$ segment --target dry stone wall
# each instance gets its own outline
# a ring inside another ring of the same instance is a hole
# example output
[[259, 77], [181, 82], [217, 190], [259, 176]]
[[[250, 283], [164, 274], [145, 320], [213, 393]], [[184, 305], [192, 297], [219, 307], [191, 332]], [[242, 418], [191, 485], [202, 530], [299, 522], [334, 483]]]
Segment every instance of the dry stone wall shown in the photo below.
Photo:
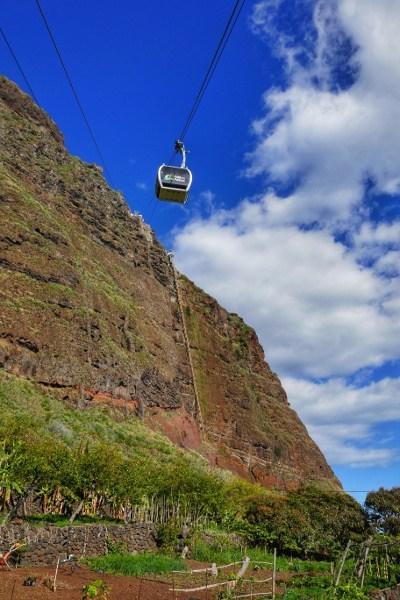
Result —
[[393, 588], [389, 588], [384, 590], [377, 591], [372, 594], [371, 597], [374, 600], [400, 600], [400, 585], [398, 585]]
[[25, 550], [18, 557], [23, 565], [45, 566], [55, 564], [58, 558], [63, 559], [72, 554], [79, 558], [86, 556], [94, 556], [106, 553], [109, 542], [122, 545], [128, 552], [139, 552], [156, 549], [155, 530], [153, 524], [143, 523], [124, 525], [97, 525], [58, 527], [49, 525], [42, 527], [33, 527], [27, 524], [21, 525], [0, 526], [0, 552], [5, 552], [15, 541], [25, 541], [27, 545]]

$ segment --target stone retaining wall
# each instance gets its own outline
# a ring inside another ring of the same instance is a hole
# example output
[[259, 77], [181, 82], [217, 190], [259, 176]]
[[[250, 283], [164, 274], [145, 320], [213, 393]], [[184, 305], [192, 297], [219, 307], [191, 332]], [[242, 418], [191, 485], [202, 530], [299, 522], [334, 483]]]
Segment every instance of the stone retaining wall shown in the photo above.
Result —
[[398, 585], [393, 588], [390, 588], [383, 590], [378, 591], [373, 593], [371, 596], [374, 600], [400, 600], [400, 585]]
[[5, 551], [16, 541], [27, 541], [26, 550], [20, 553], [21, 565], [45, 566], [55, 564], [59, 557], [63, 558], [72, 553], [78, 558], [85, 556], [92, 556], [104, 554], [107, 550], [107, 541], [122, 543], [124, 548], [130, 552], [138, 552], [156, 549], [154, 525], [145, 523], [137, 523], [126, 525], [97, 525], [58, 527], [50, 525], [39, 527], [33, 527], [29, 524], [0, 526], [0, 552]]

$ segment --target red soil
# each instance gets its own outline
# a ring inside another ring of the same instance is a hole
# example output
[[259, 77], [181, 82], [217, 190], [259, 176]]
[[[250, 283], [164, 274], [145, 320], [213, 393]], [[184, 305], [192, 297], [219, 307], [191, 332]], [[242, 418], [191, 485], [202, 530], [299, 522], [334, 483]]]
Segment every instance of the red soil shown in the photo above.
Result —
[[[25, 567], [11, 570], [0, 569], [0, 600], [82, 600], [82, 588], [89, 583], [101, 578], [110, 588], [109, 600], [214, 600], [221, 589], [206, 592], [174, 593], [170, 590], [172, 586], [170, 582], [148, 578], [141, 578], [96, 573], [85, 567], [76, 567], [72, 573], [69, 567], [60, 568], [57, 579], [57, 588], [55, 593], [44, 582], [51, 583], [54, 577], [54, 567]], [[27, 587], [22, 584], [29, 577], [35, 577], [36, 581], [34, 587]], [[253, 575], [258, 579], [268, 575], [266, 571], [260, 571]], [[197, 585], [188, 578], [184, 585], [185, 589]], [[285, 577], [280, 576], [278, 580], [282, 581]], [[184, 582], [180, 581], [179, 586]]]

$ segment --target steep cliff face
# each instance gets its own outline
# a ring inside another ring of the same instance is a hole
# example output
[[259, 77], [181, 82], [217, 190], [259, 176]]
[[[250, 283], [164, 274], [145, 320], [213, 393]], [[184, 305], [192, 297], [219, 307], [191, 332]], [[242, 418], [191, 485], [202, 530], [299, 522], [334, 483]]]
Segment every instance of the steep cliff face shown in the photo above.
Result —
[[212, 458], [216, 464], [235, 471], [249, 478], [269, 486], [284, 488], [296, 487], [300, 481], [332, 479], [334, 475], [295, 412], [290, 408], [286, 394], [278, 377], [265, 361], [264, 353], [254, 330], [245, 324], [239, 316], [228, 312], [184, 276], [179, 277], [185, 323], [187, 327], [199, 398], [206, 436], [216, 445]]
[[0, 77], [0, 304], [0, 368], [51, 387], [61, 398], [80, 409], [104, 402], [138, 413], [151, 427], [160, 429], [181, 446], [198, 450], [212, 462], [269, 485], [293, 487], [306, 480], [317, 480], [337, 487], [337, 480], [295, 413], [290, 408], [278, 377], [269, 369], [255, 333], [236, 315], [230, 314], [183, 276], [175, 274], [171, 261], [151, 230], [138, 214], [132, 214], [121, 195], [108, 187], [98, 167], [83, 162], [67, 153], [58, 127], [13, 84]]

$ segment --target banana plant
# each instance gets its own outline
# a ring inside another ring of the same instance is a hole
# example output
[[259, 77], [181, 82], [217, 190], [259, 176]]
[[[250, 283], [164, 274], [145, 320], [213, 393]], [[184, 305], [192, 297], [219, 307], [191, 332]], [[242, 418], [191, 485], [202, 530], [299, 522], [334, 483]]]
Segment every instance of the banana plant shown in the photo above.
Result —
[[12, 443], [10, 447], [4, 440], [0, 445], [0, 493], [1, 511], [4, 511], [10, 507], [13, 493], [22, 494], [22, 489], [21, 482], [13, 475], [20, 460], [19, 446], [18, 442]]

